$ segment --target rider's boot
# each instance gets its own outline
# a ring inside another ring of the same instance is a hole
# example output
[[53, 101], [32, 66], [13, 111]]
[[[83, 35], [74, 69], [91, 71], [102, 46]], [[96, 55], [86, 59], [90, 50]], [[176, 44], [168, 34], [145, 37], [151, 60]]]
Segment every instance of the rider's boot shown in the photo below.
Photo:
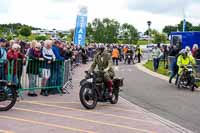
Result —
[[113, 85], [112, 80], [110, 80], [106, 83], [108, 84], [109, 96], [112, 97], [112, 83]]

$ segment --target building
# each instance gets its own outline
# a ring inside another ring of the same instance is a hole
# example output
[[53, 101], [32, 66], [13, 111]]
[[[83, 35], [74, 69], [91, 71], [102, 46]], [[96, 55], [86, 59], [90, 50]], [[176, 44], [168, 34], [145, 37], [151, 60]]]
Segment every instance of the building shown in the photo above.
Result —
[[72, 34], [69, 32], [71, 31], [67, 31], [57, 30], [56, 29], [50, 30], [43, 29], [41, 30], [32, 30], [32, 34], [43, 36], [51, 35], [49, 36], [53, 37], [51, 38], [58, 39], [59, 34], [68, 35]]

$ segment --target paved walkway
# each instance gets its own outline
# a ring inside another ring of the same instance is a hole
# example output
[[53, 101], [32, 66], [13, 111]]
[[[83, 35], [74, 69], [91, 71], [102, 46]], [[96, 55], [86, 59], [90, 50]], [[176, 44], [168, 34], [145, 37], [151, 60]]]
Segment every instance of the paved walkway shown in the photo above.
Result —
[[80, 133], [78, 132], [86, 133], [132, 133], [179, 133], [178, 128], [177, 130], [176, 125], [155, 115], [150, 113], [139, 107], [121, 98], [120, 99], [118, 105], [112, 105], [108, 103], [104, 104], [99, 104], [95, 110], [89, 111], [84, 109], [81, 105], [79, 99], [79, 82], [84, 75], [83, 71], [88, 69], [87, 65], [75, 68], [75, 74], [73, 78], [74, 89], [70, 90], [71, 94], [61, 96], [57, 95], [46, 97], [41, 97], [33, 98], [25, 97], [25, 100], [18, 102], [15, 107], [11, 110], [7, 112], [0, 112], [0, 133], [40, 133]]

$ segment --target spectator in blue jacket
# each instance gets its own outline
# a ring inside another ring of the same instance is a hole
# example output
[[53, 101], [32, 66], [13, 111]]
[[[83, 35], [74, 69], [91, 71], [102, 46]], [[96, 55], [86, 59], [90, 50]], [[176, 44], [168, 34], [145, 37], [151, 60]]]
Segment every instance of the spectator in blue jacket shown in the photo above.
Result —
[[5, 39], [0, 39], [0, 80], [6, 80], [7, 78], [6, 74], [7, 75], [6, 65], [7, 59], [7, 53], [5, 49], [6, 41]]
[[63, 91], [61, 90], [62, 86], [62, 79], [63, 79], [62, 75], [63, 69], [62, 70], [62, 65], [64, 61], [64, 57], [61, 56], [61, 50], [60, 52], [61, 42], [57, 41], [55, 41], [52, 47], [53, 52], [56, 58], [56, 61], [52, 63], [50, 70], [51, 74], [51, 75], [48, 81], [48, 86], [57, 86], [56, 88], [52, 88], [49, 93], [50, 94], [56, 94], [60, 91]]
[[64, 60], [64, 57], [61, 56], [60, 48], [61, 44], [61, 42], [57, 41], [55, 41], [55, 43], [52, 47], [52, 49], [57, 60]]

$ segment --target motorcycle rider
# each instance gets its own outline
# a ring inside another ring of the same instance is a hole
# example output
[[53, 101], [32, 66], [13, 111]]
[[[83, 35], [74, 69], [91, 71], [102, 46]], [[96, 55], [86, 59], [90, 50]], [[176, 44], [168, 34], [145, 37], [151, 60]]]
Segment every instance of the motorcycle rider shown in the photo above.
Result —
[[134, 65], [133, 54], [134, 54], [132, 49], [129, 47], [127, 51], [126, 57], [125, 60], [125, 64], [128, 58], [128, 55], [132, 56], [131, 57], [131, 61], [132, 61]]
[[[195, 65], [196, 63], [196, 62], [192, 55], [189, 55], [187, 51], [185, 49], [183, 50], [182, 51], [182, 52], [180, 56], [179, 56], [177, 60], [177, 64], [179, 68], [178, 73], [178, 77], [181, 75], [184, 69], [184, 67], [186, 67], [188, 65]], [[196, 88], [196, 85], [195, 86]]]
[[109, 90], [109, 95], [111, 98], [112, 94], [112, 79], [115, 75], [114, 71], [112, 67], [112, 62], [111, 55], [105, 50], [105, 46], [102, 44], [100, 44], [99, 49], [99, 50], [95, 56], [92, 64], [88, 72], [90, 73], [94, 71], [97, 65], [98, 70], [101, 71], [105, 72], [104, 75], [104, 81], [107, 85]]
[[125, 62], [128, 49], [128, 46], [124, 46], [123, 48], [124, 60], [124, 64], [127, 63]]

